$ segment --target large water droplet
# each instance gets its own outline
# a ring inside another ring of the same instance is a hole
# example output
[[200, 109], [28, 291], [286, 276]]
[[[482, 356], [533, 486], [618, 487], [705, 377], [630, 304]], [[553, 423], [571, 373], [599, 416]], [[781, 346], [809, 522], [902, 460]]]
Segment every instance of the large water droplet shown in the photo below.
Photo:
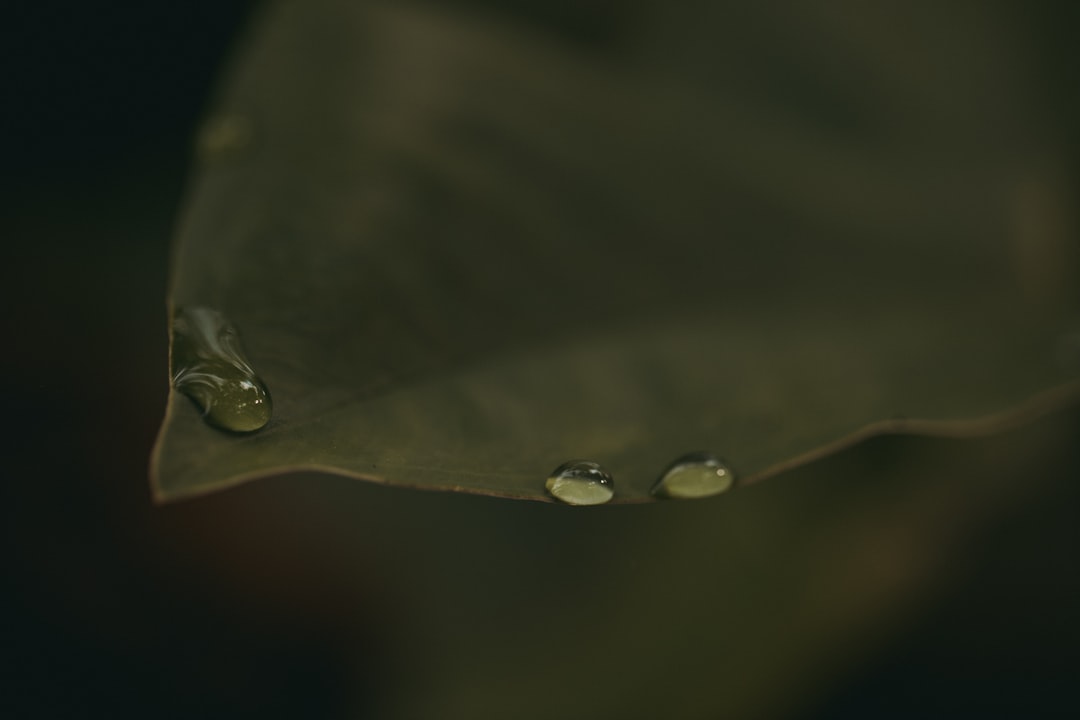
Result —
[[554, 470], [546, 481], [546, 488], [551, 495], [563, 502], [573, 505], [593, 505], [607, 503], [614, 496], [614, 482], [611, 475], [595, 462], [577, 460], [565, 463]]
[[672, 463], [651, 490], [652, 494], [672, 498], [685, 499], [700, 498], [725, 492], [733, 485], [734, 474], [720, 459], [709, 453], [697, 452], [682, 456]]
[[260, 429], [269, 421], [272, 411], [271, 398], [265, 385], [257, 376], [242, 350], [237, 329], [219, 312], [205, 307], [193, 307], [178, 310], [173, 320], [172, 363], [172, 383], [175, 388], [192, 399], [202, 410], [204, 419], [210, 424], [221, 429], [237, 432], [249, 432]]

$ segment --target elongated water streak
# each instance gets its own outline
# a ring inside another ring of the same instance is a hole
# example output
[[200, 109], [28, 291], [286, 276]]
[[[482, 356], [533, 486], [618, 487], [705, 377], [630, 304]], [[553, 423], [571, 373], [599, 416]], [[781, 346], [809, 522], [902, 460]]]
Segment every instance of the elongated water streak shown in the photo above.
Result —
[[203, 306], [178, 309], [173, 320], [172, 363], [172, 385], [193, 400], [200, 409], [207, 423], [222, 430], [237, 432], [250, 432], [260, 429], [269, 422], [272, 412], [272, 404], [269, 392], [244, 354], [236, 328], [218, 311]]

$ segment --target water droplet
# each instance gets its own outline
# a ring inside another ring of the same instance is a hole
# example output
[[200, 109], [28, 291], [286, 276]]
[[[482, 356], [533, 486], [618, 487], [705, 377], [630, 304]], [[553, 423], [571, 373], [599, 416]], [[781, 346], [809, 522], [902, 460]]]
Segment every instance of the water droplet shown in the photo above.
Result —
[[669, 498], [688, 499], [706, 497], [724, 492], [732, 486], [734, 479], [734, 474], [720, 459], [709, 453], [697, 452], [685, 455], [674, 461], [652, 488], [652, 494]]
[[554, 470], [546, 481], [546, 488], [550, 494], [562, 502], [573, 505], [593, 505], [607, 503], [614, 496], [614, 482], [611, 475], [595, 462], [577, 460], [565, 463]]
[[219, 312], [202, 306], [177, 310], [173, 324], [172, 359], [172, 383], [175, 388], [192, 399], [202, 410], [204, 419], [210, 424], [221, 429], [237, 432], [249, 432], [260, 429], [269, 421], [272, 411], [271, 398], [265, 385], [257, 376], [243, 353], [236, 328]]

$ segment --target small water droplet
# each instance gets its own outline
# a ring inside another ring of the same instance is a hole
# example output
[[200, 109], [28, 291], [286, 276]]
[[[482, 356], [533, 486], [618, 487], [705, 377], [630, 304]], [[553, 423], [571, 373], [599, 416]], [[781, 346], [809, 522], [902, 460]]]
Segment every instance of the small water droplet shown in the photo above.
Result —
[[573, 505], [593, 505], [607, 503], [614, 496], [614, 482], [611, 475], [595, 462], [577, 460], [565, 463], [554, 470], [546, 481], [546, 488], [551, 495], [562, 502]]
[[270, 395], [264, 383], [258, 377], [242, 351], [237, 330], [220, 312], [205, 307], [192, 307], [178, 310], [173, 320], [172, 366], [172, 383], [175, 388], [189, 397], [198, 405], [208, 423], [221, 429], [237, 432], [249, 432], [260, 429], [269, 421], [272, 411]]
[[669, 498], [688, 499], [706, 497], [727, 491], [733, 484], [734, 474], [720, 459], [709, 453], [697, 452], [682, 456], [672, 463], [652, 488], [652, 494]]

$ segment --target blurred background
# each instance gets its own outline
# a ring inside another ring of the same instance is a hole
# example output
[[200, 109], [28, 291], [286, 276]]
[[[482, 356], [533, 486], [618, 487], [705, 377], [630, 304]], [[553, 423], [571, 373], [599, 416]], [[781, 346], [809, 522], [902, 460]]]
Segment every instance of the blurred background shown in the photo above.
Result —
[[[971, 442], [885, 437], [737, 494], [698, 503], [589, 511], [380, 488], [331, 477], [281, 477], [162, 508], [151, 504], [145, 470], [168, 390], [164, 299], [170, 234], [188, 174], [193, 135], [219, 69], [256, 3], [197, 0], [186, 3], [23, 3], [0, 23], [5, 86], [0, 234], [4, 241], [3, 383], [6, 429], [0, 714], [3, 718], [372, 717], [1052, 717], [1077, 713], [1075, 682], [1080, 665], [1080, 479], [1079, 412], [1062, 412], [1000, 436]], [[1063, 139], [1061, 164], [1075, 178], [1080, 156], [1074, 2], [1043, 2], [1026, 6], [1018, 34]], [[611, 43], [613, 3], [473, 1], [468, 10], [537, 25], [589, 45]]]

